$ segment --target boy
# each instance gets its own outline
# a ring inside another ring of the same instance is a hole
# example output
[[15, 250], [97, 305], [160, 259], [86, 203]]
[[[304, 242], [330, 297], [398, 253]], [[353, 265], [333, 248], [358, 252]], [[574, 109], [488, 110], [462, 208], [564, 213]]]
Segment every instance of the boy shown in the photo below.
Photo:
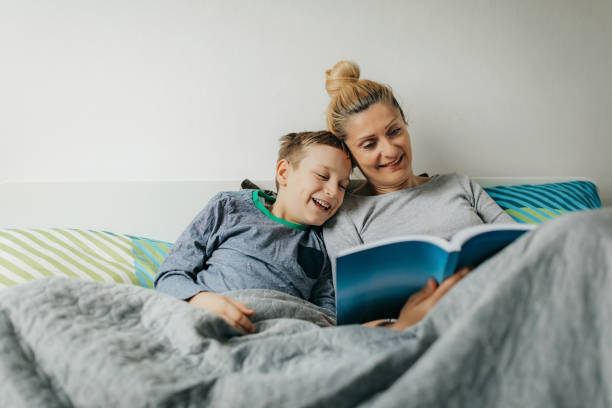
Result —
[[220, 193], [213, 198], [180, 236], [160, 268], [155, 280], [156, 289], [219, 315], [231, 325], [245, 333], [251, 333], [256, 330], [248, 317], [256, 313], [243, 304], [218, 293], [232, 290], [255, 288], [272, 289], [294, 295], [335, 312], [335, 303], [330, 263], [323, 242], [319, 227], [335, 213], [342, 204], [352, 168], [350, 157], [342, 142], [327, 131], [292, 133], [282, 137], [276, 169], [276, 184], [278, 193], [275, 199], [257, 190], [246, 190]]

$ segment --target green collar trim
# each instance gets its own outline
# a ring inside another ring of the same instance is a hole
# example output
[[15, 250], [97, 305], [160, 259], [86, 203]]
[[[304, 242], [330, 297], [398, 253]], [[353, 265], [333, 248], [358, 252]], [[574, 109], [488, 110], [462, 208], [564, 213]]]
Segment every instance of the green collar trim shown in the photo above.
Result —
[[297, 230], [304, 231], [308, 230], [308, 226], [300, 224], [290, 222], [274, 215], [268, 210], [264, 204], [260, 199], [261, 196], [265, 201], [273, 203], [277, 200], [273, 197], [269, 196], [260, 190], [254, 190], [252, 194], [253, 203], [265, 216], [276, 222], [280, 223], [289, 227]]

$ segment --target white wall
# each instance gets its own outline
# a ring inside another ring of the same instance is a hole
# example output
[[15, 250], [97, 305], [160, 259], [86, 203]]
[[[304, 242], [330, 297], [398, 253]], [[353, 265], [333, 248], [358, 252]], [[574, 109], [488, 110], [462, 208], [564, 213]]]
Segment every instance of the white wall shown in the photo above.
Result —
[[610, 162], [612, 118], [612, 1], [490, 1], [480, 0], [287, 2], [283, 1], [104, 1], [56, 0], [51, 2], [0, 0], [0, 180], [239, 179], [272, 179], [278, 137], [289, 131], [322, 129], [328, 98], [324, 90], [324, 71], [340, 59], [353, 59], [362, 66], [362, 76], [391, 84], [409, 115], [417, 171], [442, 172], [457, 170], [473, 176], [586, 176], [596, 181], [607, 204], [612, 203], [612, 183]]

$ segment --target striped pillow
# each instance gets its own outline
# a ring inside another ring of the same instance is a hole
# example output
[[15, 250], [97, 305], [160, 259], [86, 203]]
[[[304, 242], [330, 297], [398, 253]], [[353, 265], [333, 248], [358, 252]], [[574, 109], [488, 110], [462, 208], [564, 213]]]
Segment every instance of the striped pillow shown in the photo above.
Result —
[[0, 229], [0, 288], [11, 286], [31, 280], [48, 276], [62, 276], [96, 281], [134, 284], [149, 288], [153, 288], [153, 281], [159, 267], [172, 245], [165, 242], [115, 233], [87, 230], [53, 228], [55, 229]]
[[601, 202], [595, 185], [588, 181], [573, 181], [569, 182], [529, 185], [502, 186], [483, 188], [497, 203], [503, 209], [518, 222], [536, 224], [564, 214], [568, 212], [600, 208]]

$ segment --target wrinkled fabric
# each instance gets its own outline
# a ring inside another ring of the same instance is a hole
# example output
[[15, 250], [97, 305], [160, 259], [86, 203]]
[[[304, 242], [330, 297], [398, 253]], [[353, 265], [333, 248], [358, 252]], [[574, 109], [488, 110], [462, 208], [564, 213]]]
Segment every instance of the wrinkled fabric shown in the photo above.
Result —
[[107, 284], [58, 278], [43, 279], [0, 292], [0, 407], [42, 406], [141, 407], [147, 406], [282, 407], [318, 406], [419, 407], [439, 406], [568, 407], [603, 407], [612, 405], [612, 209], [561, 217], [526, 235], [469, 274], [443, 298], [424, 320], [403, 332], [354, 325], [335, 327], [332, 313], [288, 294], [265, 290], [248, 290], [227, 293], [255, 310], [256, 334], [242, 336], [217, 316], [160, 293], [135, 286]]

